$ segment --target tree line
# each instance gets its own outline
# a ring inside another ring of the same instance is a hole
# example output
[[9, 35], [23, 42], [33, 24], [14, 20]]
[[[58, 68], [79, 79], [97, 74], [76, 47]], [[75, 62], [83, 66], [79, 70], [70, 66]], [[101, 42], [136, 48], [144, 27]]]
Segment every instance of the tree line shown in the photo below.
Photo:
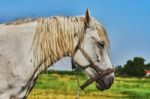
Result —
[[144, 70], [150, 70], [150, 63], [146, 64], [144, 63], [145, 61], [146, 60], [142, 57], [135, 57], [131, 60], [128, 60], [125, 65], [121, 66], [122, 65], [116, 66], [116, 76], [126, 76], [137, 77], [141, 77], [145, 76]]

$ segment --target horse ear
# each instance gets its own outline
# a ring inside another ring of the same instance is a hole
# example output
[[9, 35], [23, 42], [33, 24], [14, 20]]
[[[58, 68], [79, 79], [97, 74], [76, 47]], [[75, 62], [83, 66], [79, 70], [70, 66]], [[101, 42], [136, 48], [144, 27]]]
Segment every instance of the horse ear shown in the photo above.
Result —
[[85, 23], [87, 26], [91, 26], [90, 25], [91, 18], [89, 9], [87, 9], [85, 15]]

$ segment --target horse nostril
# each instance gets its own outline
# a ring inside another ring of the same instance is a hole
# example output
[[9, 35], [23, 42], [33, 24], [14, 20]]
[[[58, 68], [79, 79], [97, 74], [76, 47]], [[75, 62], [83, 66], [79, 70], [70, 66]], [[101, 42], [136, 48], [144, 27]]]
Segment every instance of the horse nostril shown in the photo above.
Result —
[[97, 58], [97, 62], [100, 62], [99, 58], [98, 60]]
[[106, 89], [105, 88], [103, 84], [104, 83], [98, 83], [97, 81], [96, 86], [96, 88], [102, 91]]
[[113, 83], [114, 77], [103, 77], [103, 78], [98, 80], [97, 82], [96, 80], [96, 85], [97, 89], [101, 90], [105, 90], [110, 88]]
[[109, 79], [112, 84], [114, 80], [114, 77], [112, 77], [110, 78]]
[[112, 77], [108, 78], [109, 81], [108, 88], [110, 88], [113, 83], [114, 79], [114, 77]]

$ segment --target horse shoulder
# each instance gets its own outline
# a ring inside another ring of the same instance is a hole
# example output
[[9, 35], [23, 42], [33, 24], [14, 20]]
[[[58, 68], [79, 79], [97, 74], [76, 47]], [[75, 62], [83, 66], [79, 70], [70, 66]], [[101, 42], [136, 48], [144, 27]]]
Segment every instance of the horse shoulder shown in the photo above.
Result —
[[8, 91], [12, 93], [9, 94], [13, 94], [17, 93], [17, 91], [21, 90], [21, 87], [25, 85], [32, 74], [33, 72], [33, 65], [32, 61], [33, 57], [32, 54], [29, 54], [30, 49], [32, 44], [33, 38], [35, 31], [36, 27], [36, 23], [35, 22], [31, 23], [32, 22], [24, 24], [16, 25], [0, 25], [0, 80], [0, 97], [4, 95], [5, 96], [3, 93]]

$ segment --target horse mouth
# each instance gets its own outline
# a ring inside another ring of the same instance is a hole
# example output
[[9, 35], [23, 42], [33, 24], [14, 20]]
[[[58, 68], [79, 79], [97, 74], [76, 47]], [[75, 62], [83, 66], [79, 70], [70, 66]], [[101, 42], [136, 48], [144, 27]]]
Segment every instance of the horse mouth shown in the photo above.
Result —
[[96, 81], [96, 85], [97, 89], [103, 91], [108, 89], [112, 86], [114, 79], [114, 77], [104, 77]]

